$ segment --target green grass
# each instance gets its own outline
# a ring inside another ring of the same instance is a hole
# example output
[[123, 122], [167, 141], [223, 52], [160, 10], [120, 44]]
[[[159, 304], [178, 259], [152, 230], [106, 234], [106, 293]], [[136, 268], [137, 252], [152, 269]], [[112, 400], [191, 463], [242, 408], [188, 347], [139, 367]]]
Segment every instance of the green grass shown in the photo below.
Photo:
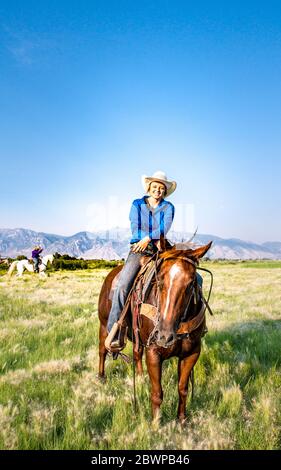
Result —
[[[214, 272], [214, 287], [211, 303], [215, 315], [207, 320], [209, 332], [203, 340], [202, 352], [195, 369], [195, 400], [188, 399], [188, 421], [184, 429], [176, 422], [177, 394], [177, 358], [164, 362], [163, 379], [164, 398], [160, 424], [156, 427], [151, 421], [150, 398], [150, 385], [146, 370], [143, 378], [136, 380], [138, 413], [135, 417], [133, 406], [133, 379], [132, 366], [120, 361], [107, 360], [107, 380], [104, 385], [96, 377], [98, 366], [98, 332], [97, 301], [102, 282], [109, 270], [105, 269], [55, 272], [44, 282], [30, 273], [21, 279], [0, 277], [0, 449], [280, 449], [281, 430], [281, 357], [280, 353], [281, 335], [281, 300], [280, 296], [281, 266], [273, 262], [224, 263], [208, 262], [202, 264]], [[209, 275], [203, 272], [205, 289], [209, 286]], [[125, 351], [131, 356], [131, 343]]]

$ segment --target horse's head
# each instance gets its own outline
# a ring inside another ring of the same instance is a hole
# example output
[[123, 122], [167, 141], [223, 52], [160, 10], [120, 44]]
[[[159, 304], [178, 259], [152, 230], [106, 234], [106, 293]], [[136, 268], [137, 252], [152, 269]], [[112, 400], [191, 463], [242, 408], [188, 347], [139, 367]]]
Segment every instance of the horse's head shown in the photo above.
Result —
[[45, 255], [42, 259], [43, 264], [45, 264], [47, 266], [48, 263], [52, 264], [54, 259], [54, 255], [52, 254], [47, 254], [49, 255]]
[[191, 288], [196, 276], [196, 266], [199, 259], [210, 249], [211, 243], [196, 249], [179, 250], [174, 248], [161, 254], [159, 258], [163, 258], [158, 275], [160, 287], [159, 292], [159, 318], [158, 327], [156, 333], [156, 345], [167, 348], [177, 340], [176, 332], [179, 321], [185, 310], [192, 292]]

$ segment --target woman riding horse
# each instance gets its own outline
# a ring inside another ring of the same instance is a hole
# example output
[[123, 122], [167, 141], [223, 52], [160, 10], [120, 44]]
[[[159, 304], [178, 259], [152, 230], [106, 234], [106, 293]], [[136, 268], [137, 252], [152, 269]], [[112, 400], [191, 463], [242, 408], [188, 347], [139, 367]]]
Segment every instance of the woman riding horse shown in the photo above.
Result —
[[[142, 375], [143, 371], [142, 362], [142, 356], [145, 348], [147, 370], [150, 378], [151, 388], [151, 399], [153, 419], [159, 420], [160, 412], [160, 407], [163, 400], [163, 391], [161, 383], [163, 361], [172, 357], [178, 357], [178, 388], [179, 400], [177, 417], [183, 424], [186, 419], [186, 405], [188, 386], [192, 371], [199, 357], [201, 349], [201, 338], [206, 333], [205, 316], [207, 306], [211, 314], [208, 303], [199, 287], [197, 270], [199, 261], [207, 252], [211, 246], [212, 242], [195, 249], [166, 246], [165, 240], [161, 237], [160, 242], [161, 253], [157, 253], [154, 260], [155, 278], [150, 289], [142, 296], [143, 279], [141, 275], [137, 278], [133, 288], [132, 296], [128, 302], [128, 311], [132, 316], [133, 324], [135, 319], [135, 334], [131, 336], [134, 343], [133, 357], [137, 373]], [[99, 371], [98, 376], [103, 382], [105, 378], [105, 361], [109, 349], [106, 344], [106, 327], [111, 305], [112, 291], [118, 275], [123, 271], [120, 265], [109, 272], [103, 283], [100, 294], [98, 307], [100, 324], [99, 339]], [[117, 325], [122, 323], [124, 316], [127, 312], [127, 302], [124, 311]]]
[[[144, 189], [147, 194], [143, 198], [134, 200], [131, 207], [129, 218], [130, 218], [132, 235], [130, 252], [120, 275], [117, 286], [114, 292], [112, 303], [107, 325], [107, 329], [109, 334], [105, 344], [108, 350], [112, 352], [119, 350], [124, 346], [124, 338], [122, 334], [124, 330], [119, 331], [119, 325], [117, 328], [117, 322], [122, 312], [128, 295], [133, 284], [135, 278], [141, 266], [141, 258], [144, 256], [152, 256], [160, 247], [160, 236], [165, 238], [172, 224], [175, 211], [173, 204], [164, 198], [170, 196], [175, 190], [178, 184], [174, 181], [169, 181], [165, 173], [161, 171], [157, 171], [151, 177], [144, 175], [142, 177], [142, 182]], [[202, 287], [202, 278], [197, 272], [197, 280]], [[116, 334], [111, 333], [115, 324]]]
[[32, 258], [34, 265], [34, 272], [39, 273], [39, 267], [40, 255], [43, 250], [44, 249], [40, 247], [42, 246], [35, 246], [32, 252]]
[[[118, 320], [124, 307], [128, 294], [133, 284], [135, 277], [141, 266], [141, 259], [143, 255], [151, 255], [155, 253], [159, 247], [159, 241], [161, 235], [165, 237], [171, 226], [174, 216], [175, 209], [172, 203], [163, 198], [170, 196], [175, 191], [177, 184], [175, 181], [169, 181], [165, 173], [161, 171], [157, 171], [150, 177], [143, 175], [142, 182], [146, 195], [140, 199], [135, 199], [132, 204], [129, 219], [130, 217], [132, 235], [130, 252], [123, 268], [121, 272], [117, 287], [114, 292], [107, 327], [109, 333], [113, 326]], [[107, 347], [111, 351], [119, 349], [123, 346], [123, 338], [118, 333]]]

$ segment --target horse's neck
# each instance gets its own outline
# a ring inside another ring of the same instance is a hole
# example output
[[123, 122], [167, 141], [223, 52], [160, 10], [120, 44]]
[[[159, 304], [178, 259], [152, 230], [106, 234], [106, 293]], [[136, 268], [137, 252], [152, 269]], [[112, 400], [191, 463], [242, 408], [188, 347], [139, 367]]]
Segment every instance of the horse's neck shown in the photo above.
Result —
[[53, 255], [51, 254], [49, 255], [47, 255], [42, 258], [42, 263], [45, 265], [49, 264], [48, 263], [48, 261], [51, 265], [53, 261]]

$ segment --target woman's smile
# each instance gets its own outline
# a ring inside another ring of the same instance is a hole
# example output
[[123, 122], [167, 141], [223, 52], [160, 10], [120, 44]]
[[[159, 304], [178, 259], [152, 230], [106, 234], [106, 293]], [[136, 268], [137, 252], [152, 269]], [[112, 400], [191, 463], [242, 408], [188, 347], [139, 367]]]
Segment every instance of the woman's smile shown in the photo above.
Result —
[[164, 185], [160, 183], [154, 182], [152, 182], [150, 186], [150, 189], [149, 194], [154, 197], [157, 198], [162, 197], [160, 198], [164, 197], [165, 191], [166, 189]]

